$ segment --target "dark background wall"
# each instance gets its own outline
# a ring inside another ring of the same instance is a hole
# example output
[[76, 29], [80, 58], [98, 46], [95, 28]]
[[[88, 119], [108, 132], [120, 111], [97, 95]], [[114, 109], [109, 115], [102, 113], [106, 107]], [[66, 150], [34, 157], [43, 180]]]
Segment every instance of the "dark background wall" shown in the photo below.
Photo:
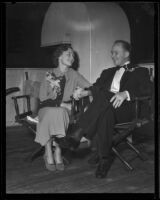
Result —
[[7, 67], [43, 67], [49, 64], [47, 51], [43, 49], [45, 48], [40, 48], [41, 33], [41, 29], [44, 17], [50, 3], [17, 3], [15, 4], [8, 4], [6, 7], [6, 33], [7, 49], [6, 47], [7, 52], [6, 63]]
[[154, 36], [156, 36], [155, 12], [157, 7], [157, 5], [152, 3], [136, 3], [132, 2], [134, 3], [120, 3], [120, 5], [123, 9], [127, 16], [130, 24], [131, 32], [131, 41], [133, 49], [133, 60], [136, 62], [153, 62], [154, 60]]
[[[34, 3], [19, 3], [11, 4], [9, 3], [5, 5], [6, 11], [6, 67], [13, 67], [50, 67], [51, 65], [50, 54], [52, 47], [41, 48], [40, 45], [41, 29], [44, 17], [45, 14], [50, 4], [51, 3], [36, 2]], [[125, 3], [127, 2], [118, 4], [122, 7], [128, 18], [131, 30], [131, 41], [133, 49], [133, 62], [153, 62], [154, 54], [154, 3]]]

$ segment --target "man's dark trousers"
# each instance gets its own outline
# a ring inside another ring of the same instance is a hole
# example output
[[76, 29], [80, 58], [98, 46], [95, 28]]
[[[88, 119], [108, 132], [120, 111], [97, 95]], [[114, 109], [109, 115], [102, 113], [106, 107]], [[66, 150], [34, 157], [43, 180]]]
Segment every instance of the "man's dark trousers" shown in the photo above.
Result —
[[98, 90], [94, 98], [88, 109], [85, 113], [83, 113], [79, 121], [78, 122], [79, 127], [83, 129], [85, 133], [85, 137], [91, 140], [92, 140], [95, 135], [97, 140], [99, 155], [101, 157], [105, 157], [107, 158], [109, 156], [112, 145], [112, 141], [113, 137], [115, 123], [121, 123], [130, 121], [132, 119], [133, 109], [133, 103], [125, 101], [122, 104], [119, 108], [113, 108], [112, 103], [109, 102], [114, 93], [105, 91], [106, 92]]

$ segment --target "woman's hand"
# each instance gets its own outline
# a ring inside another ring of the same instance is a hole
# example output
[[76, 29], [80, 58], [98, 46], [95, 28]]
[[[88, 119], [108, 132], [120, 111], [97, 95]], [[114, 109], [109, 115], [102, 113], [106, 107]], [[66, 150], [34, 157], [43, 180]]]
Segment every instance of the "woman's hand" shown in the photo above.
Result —
[[60, 105], [60, 107], [66, 108], [70, 111], [71, 111], [72, 105], [69, 103], [63, 103], [63, 101]]
[[76, 100], [78, 100], [83, 97], [88, 96], [88, 91], [87, 91], [83, 89], [78, 87], [74, 92], [73, 94], [73, 98]]
[[83, 89], [79, 87], [77, 87], [73, 93], [73, 97], [75, 100], [79, 100], [81, 98], [81, 94]]

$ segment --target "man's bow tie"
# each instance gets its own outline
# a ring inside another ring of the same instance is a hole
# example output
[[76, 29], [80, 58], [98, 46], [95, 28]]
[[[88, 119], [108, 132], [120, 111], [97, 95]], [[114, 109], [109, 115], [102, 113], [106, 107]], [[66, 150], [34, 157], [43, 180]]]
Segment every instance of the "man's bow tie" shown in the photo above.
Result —
[[128, 70], [128, 66], [126, 65], [122, 65], [124, 66], [117, 66], [117, 69], [124, 68], [126, 70]]

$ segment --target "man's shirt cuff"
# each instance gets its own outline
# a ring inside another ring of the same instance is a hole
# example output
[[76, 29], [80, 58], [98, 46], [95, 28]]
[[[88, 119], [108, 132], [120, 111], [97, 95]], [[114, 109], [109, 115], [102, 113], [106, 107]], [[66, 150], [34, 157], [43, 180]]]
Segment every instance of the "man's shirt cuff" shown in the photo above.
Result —
[[125, 91], [127, 95], [127, 99], [125, 100], [130, 101], [130, 96], [128, 91]]

